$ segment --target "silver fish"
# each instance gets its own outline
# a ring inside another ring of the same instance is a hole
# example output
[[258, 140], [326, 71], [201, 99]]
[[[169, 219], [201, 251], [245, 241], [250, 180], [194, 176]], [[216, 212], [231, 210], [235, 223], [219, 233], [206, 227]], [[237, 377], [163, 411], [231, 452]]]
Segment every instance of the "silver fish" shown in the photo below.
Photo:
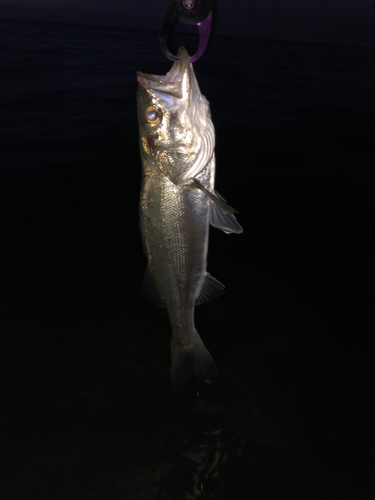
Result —
[[147, 265], [141, 292], [150, 302], [167, 309], [172, 331], [171, 352], [171, 376], [172, 388], [175, 392], [194, 376], [208, 383], [218, 375], [217, 367], [195, 328], [194, 321], [194, 307], [224, 293], [224, 286], [206, 271], [208, 244], [209, 224], [228, 233], [241, 233], [242, 229], [234, 217], [235, 212], [214, 189], [215, 161], [214, 151], [215, 137], [208, 101], [201, 93], [186, 49], [182, 46], [178, 52], [179, 58], [165, 76], [137, 72], [138, 89], [137, 102], [141, 159], [143, 170], [140, 204], [140, 226]]

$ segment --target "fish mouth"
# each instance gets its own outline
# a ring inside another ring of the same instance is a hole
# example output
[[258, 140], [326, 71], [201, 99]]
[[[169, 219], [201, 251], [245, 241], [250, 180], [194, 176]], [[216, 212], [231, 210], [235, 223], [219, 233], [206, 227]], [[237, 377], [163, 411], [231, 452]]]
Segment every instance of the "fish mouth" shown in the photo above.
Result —
[[179, 59], [175, 61], [170, 71], [165, 74], [167, 75], [154, 75], [147, 73], [137, 71], [137, 80], [140, 85], [146, 89], [154, 91], [165, 103], [169, 108], [170, 99], [166, 98], [158, 94], [165, 94], [165, 97], [169, 96], [179, 99], [184, 99], [184, 93], [189, 89], [185, 89], [183, 83], [186, 78], [184, 78], [189, 67], [189, 55], [185, 47], [179, 47], [178, 52]]

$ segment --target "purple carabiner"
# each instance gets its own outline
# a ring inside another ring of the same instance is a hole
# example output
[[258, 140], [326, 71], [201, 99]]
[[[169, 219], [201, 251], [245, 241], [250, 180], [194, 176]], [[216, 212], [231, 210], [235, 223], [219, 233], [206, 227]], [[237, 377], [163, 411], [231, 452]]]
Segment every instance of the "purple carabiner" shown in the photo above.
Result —
[[189, 58], [190, 62], [194, 62], [198, 60], [203, 54], [207, 47], [210, 35], [211, 28], [212, 22], [212, 10], [208, 16], [205, 20], [197, 24], [198, 28], [199, 36], [199, 45], [197, 50], [195, 54]]
[[169, 37], [175, 24], [180, 21], [186, 24], [193, 24], [197, 25], [199, 34], [199, 45], [195, 54], [189, 58], [192, 63], [199, 59], [207, 48], [209, 38], [212, 24], [212, 14], [213, 0], [170, 0], [167, 9], [163, 17], [160, 29], [159, 36], [161, 48], [165, 56], [172, 60], [177, 60], [178, 56], [171, 53], [168, 47], [168, 43]]

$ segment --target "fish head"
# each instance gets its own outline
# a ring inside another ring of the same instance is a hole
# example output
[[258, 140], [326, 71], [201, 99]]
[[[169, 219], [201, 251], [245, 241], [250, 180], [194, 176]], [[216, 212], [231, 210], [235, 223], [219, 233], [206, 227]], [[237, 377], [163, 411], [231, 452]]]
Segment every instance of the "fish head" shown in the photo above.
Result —
[[181, 183], [187, 182], [201, 171], [211, 158], [214, 150], [215, 137], [208, 102], [201, 93], [187, 50], [182, 46], [178, 51], [179, 58], [165, 76], [153, 75], [137, 71], [138, 90], [137, 101], [141, 153], [146, 163], [155, 165], [160, 171], [174, 182]]

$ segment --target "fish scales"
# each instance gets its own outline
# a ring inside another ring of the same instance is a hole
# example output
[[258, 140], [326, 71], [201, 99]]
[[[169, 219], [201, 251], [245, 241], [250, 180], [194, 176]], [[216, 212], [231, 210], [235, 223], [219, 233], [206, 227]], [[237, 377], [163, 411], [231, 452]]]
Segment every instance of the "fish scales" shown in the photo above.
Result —
[[[156, 184], [154, 178], [148, 180], [153, 183], [153, 188], [148, 188], [146, 179], [141, 202], [142, 210], [149, 213], [150, 217], [143, 219], [143, 229], [147, 246], [147, 254], [150, 255], [149, 268], [160, 295], [167, 307], [172, 327], [174, 338], [182, 346], [190, 344], [192, 340], [189, 336], [196, 336], [193, 326], [194, 303], [202, 285], [205, 274], [208, 243], [208, 233], [209, 217], [208, 206], [210, 201], [201, 191], [197, 192], [189, 188], [179, 189], [168, 180], [160, 176], [160, 183]], [[187, 308], [185, 304], [186, 299], [189, 303]], [[159, 185], [158, 190], [155, 185]]]

